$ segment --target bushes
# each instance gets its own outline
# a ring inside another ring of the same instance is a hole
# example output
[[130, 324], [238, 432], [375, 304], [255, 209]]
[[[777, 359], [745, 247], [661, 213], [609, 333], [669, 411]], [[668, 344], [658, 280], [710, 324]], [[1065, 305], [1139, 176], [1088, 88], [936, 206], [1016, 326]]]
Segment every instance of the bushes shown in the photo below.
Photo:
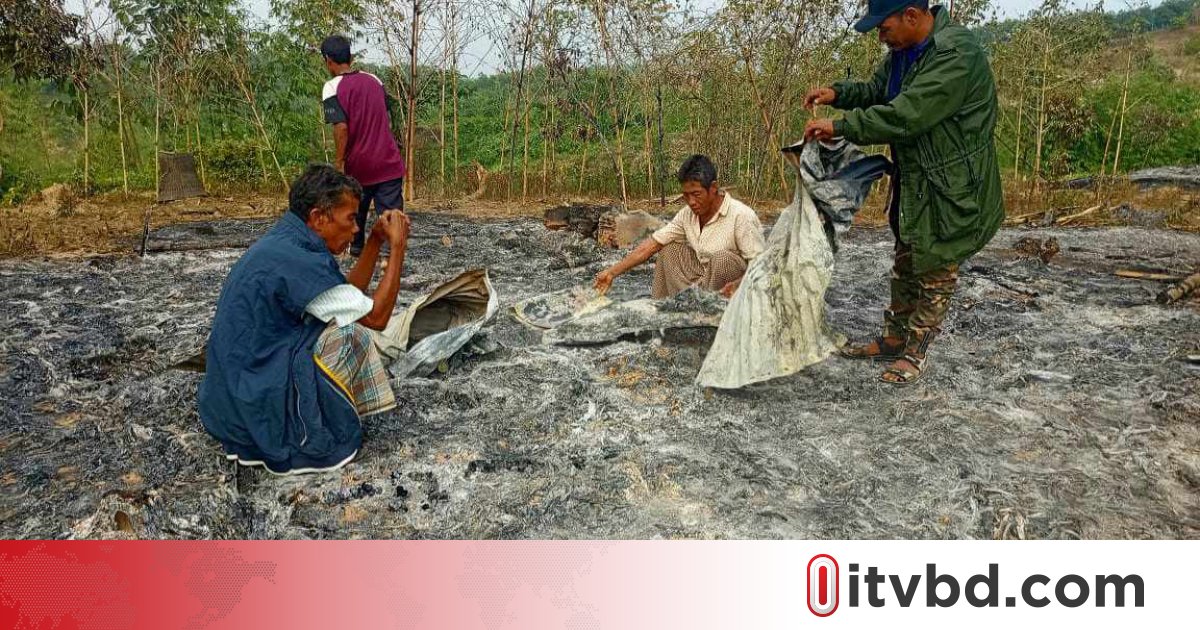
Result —
[[1200, 34], [1192, 36], [1184, 42], [1182, 49], [1183, 55], [1200, 56]]
[[258, 143], [248, 139], [224, 139], [213, 143], [205, 148], [204, 157], [208, 185], [239, 186], [252, 185], [264, 179], [263, 163], [259, 159], [270, 159], [260, 155]]

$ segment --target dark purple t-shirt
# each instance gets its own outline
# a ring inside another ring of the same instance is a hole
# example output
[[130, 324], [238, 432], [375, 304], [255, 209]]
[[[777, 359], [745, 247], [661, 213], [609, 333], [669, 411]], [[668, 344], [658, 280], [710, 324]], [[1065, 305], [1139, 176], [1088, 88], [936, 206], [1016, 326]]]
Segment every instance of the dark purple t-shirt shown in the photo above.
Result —
[[365, 186], [406, 177], [406, 166], [391, 131], [385, 91], [381, 81], [371, 73], [353, 71], [333, 78], [324, 85], [322, 97], [326, 124], [333, 124], [343, 122], [347, 124], [348, 136], [345, 154], [345, 172]]

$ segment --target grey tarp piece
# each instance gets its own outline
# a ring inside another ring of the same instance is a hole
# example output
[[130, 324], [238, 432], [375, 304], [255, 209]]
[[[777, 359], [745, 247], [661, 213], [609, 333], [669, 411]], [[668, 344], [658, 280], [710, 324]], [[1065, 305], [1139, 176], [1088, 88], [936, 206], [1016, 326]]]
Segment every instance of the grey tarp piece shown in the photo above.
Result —
[[[698, 386], [730, 389], [791, 374], [827, 358], [846, 340], [830, 329], [825, 319], [826, 307], [824, 296], [832, 274], [834, 255], [814, 202], [810, 196], [803, 178], [797, 178], [793, 202], [783, 211], [769, 235], [766, 250], [752, 261], [738, 290], [728, 304], [712, 345], [696, 378]], [[802, 161], [793, 151], [787, 156], [799, 172], [803, 170]]]
[[546, 330], [555, 328], [573, 319], [608, 306], [613, 301], [606, 297], [597, 295], [594, 289], [578, 286], [529, 298], [513, 305], [512, 312], [514, 319], [530, 327]]
[[891, 164], [886, 157], [879, 155], [866, 155], [855, 145], [843, 139], [830, 142], [816, 142], [800, 143], [783, 149], [788, 153], [799, 153], [800, 164], [798, 170], [816, 207], [828, 220], [824, 229], [834, 251], [837, 250], [836, 235], [849, 229], [855, 213], [861, 208], [874, 182], [890, 172]]
[[389, 370], [393, 377], [426, 376], [439, 369], [439, 365], [450, 358], [473, 338], [494, 315], [498, 306], [498, 298], [485, 269], [467, 271], [420, 297], [401, 314], [394, 314], [386, 329], [373, 335], [377, 347], [390, 365]]
[[615, 301], [603, 296], [597, 296], [594, 290], [586, 287], [576, 287], [533, 297], [515, 304], [512, 313], [515, 320], [544, 331], [543, 342], [556, 345], [581, 346], [611, 343], [626, 338], [638, 338], [644, 335], [662, 336], [666, 331], [700, 328], [714, 328], [719, 324], [725, 300], [715, 293], [692, 287], [674, 297], [662, 300], [642, 298], [625, 301]]

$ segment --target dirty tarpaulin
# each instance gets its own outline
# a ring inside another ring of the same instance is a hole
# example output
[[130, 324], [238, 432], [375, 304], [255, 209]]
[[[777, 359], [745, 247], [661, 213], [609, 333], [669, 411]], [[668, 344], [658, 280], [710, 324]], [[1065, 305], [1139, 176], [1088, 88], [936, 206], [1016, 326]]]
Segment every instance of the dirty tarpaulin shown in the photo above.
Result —
[[829, 142], [798, 143], [784, 149], [785, 154], [799, 154], [799, 165], [797, 169], [817, 209], [827, 220], [824, 224], [824, 231], [835, 253], [837, 250], [836, 235], [849, 229], [854, 215], [862, 206], [874, 182], [890, 172], [891, 162], [882, 155], [866, 155], [855, 145], [844, 139]]
[[[836, 214], [829, 223], [848, 222], [868, 192], [872, 182], [883, 173], [865, 177], [857, 162], [841, 163], [846, 156], [862, 153], [844, 140], [829, 147], [790, 147], [784, 152], [799, 174], [792, 203], [783, 211], [769, 235], [766, 250], [751, 263], [740, 286], [725, 311], [712, 346], [695, 381], [705, 387], [734, 388], [791, 374], [830, 356], [846, 339], [832, 331], [826, 321], [824, 295], [830, 281], [834, 262], [833, 248], [809, 188], [820, 184], [825, 201]], [[808, 170], [816, 160], [824, 173], [848, 172], [847, 184], [827, 179], [810, 185]]]
[[577, 346], [600, 345], [627, 339], [642, 339], [654, 336], [663, 336], [669, 331], [718, 327], [725, 300], [715, 293], [692, 286], [674, 297], [661, 300], [642, 298], [615, 301], [599, 294], [591, 287], [577, 286], [567, 289], [539, 295], [514, 304], [512, 311], [513, 318], [529, 327], [543, 332], [542, 342], [552, 345]]
[[425, 376], [439, 369], [439, 365], [450, 358], [473, 338], [494, 315], [498, 307], [498, 298], [485, 268], [467, 271], [420, 297], [402, 313], [394, 314], [386, 328], [374, 336], [376, 345], [389, 363], [389, 371], [393, 377]]

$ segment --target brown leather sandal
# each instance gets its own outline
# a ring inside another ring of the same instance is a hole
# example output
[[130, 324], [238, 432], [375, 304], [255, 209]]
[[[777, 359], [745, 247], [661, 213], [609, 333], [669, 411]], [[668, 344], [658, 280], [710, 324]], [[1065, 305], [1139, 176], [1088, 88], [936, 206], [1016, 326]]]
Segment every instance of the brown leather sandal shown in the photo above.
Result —
[[[925, 358], [908, 353], [900, 357], [881, 374], [880, 380], [886, 383], [898, 385], [909, 385], [918, 381], [925, 373]], [[898, 365], [902, 361], [909, 363], [913, 369], [902, 367]]]
[[[840, 356], [851, 359], [884, 360], [892, 360], [904, 357], [905, 341], [901, 338], [895, 343], [887, 343], [887, 337], [879, 336], [865, 343], [853, 344], [848, 344], [839, 350]], [[895, 347], [895, 350], [888, 350]]]

